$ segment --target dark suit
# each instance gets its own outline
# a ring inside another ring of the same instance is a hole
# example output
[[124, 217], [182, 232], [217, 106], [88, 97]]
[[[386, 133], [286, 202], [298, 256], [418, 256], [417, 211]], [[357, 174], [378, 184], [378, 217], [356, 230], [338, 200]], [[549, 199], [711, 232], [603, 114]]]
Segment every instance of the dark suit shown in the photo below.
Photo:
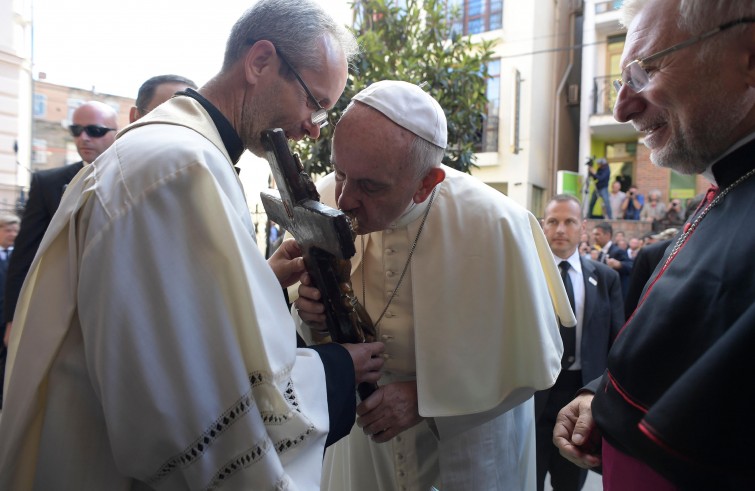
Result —
[[[633, 266], [633, 260], [629, 258], [625, 250], [619, 247], [614, 243], [611, 244], [608, 250], [608, 257], [614, 259], [615, 259], [621, 263], [621, 269], [616, 270], [620, 276], [622, 293], [624, 298], [628, 290], [629, 280]], [[605, 262], [605, 257], [602, 251], [599, 257], [599, 262]]]
[[[3, 310], [4, 304], [3, 292], [3, 288], [6, 282], [8, 266], [10, 259], [5, 257], [0, 257], [0, 319], [4, 318]], [[0, 380], [0, 388], [2, 385], [2, 380]], [[12, 258], [12, 252], [11, 255]]]
[[15, 240], [14, 249], [8, 269], [4, 295], [4, 318], [6, 323], [12, 321], [20, 290], [39, 246], [49, 224], [59, 205], [65, 188], [83, 166], [83, 161], [74, 164], [52, 169], [37, 172], [32, 175], [28, 198], [23, 216], [19, 233]]
[[584, 287], [584, 301], [580, 350], [581, 370], [573, 371], [562, 371], [553, 388], [535, 393], [536, 434], [538, 490], [542, 490], [546, 472], [551, 472], [551, 483], [556, 490], [580, 490], [587, 476], [587, 471], [576, 466], [561, 457], [552, 442], [552, 433], [558, 411], [572, 400], [576, 392], [586, 383], [600, 376], [606, 368], [608, 353], [613, 342], [624, 322], [624, 312], [619, 274], [607, 265], [580, 257]]
[[625, 298], [625, 316], [628, 319], [634, 311], [640, 299], [645, 286], [658, 265], [661, 261], [672, 239], [668, 239], [642, 247], [635, 258]]
[[[4, 383], [5, 366], [7, 355], [7, 349], [3, 343], [0, 347], [0, 408], [2, 408], [2, 395]], [[0, 285], [4, 285], [6, 280], [8, 263], [10, 261], [0, 257]], [[0, 319], [2, 319], [3, 311], [2, 287], [0, 287]]]

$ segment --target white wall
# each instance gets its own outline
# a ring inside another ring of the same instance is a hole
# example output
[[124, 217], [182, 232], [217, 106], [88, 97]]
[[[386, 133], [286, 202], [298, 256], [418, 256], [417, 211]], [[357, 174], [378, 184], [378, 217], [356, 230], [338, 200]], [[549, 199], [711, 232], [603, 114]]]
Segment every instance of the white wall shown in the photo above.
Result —
[[[15, 207], [16, 185], [28, 183], [28, 174], [24, 167], [17, 165], [17, 160], [27, 167], [30, 160], [31, 118], [31, 72], [30, 68], [31, 14], [31, 0], [0, 0], [0, 211], [5, 211]], [[14, 142], [18, 143], [18, 156], [13, 151]]]

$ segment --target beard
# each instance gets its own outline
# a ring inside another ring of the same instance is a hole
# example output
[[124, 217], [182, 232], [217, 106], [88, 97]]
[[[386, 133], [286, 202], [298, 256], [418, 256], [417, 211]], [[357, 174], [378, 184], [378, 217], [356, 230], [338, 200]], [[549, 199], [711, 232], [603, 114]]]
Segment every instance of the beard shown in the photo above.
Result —
[[277, 111], [272, 107], [271, 101], [277, 101], [275, 94], [269, 93], [258, 93], [248, 101], [247, 92], [245, 89], [240, 121], [239, 135], [245, 148], [258, 157], [265, 158], [265, 150], [261, 138], [262, 130], [281, 127], [276, 116]]
[[[677, 133], [662, 148], [651, 150], [650, 159], [657, 166], [669, 168], [683, 174], [701, 174], [734, 143], [732, 139], [738, 127], [746, 118], [752, 106], [752, 101], [738, 94], [728, 94], [715, 84], [708, 81], [696, 89], [697, 93], [698, 108], [693, 112], [688, 113], [690, 119], [685, 126], [677, 122]], [[713, 80], [704, 76], [700, 80]]]
[[260, 114], [260, 110], [257, 98], [253, 98], [251, 101], [247, 101], [247, 92], [245, 89], [240, 121], [239, 135], [243, 143], [244, 147], [258, 157], [264, 157], [264, 149], [261, 141], [258, 118]]

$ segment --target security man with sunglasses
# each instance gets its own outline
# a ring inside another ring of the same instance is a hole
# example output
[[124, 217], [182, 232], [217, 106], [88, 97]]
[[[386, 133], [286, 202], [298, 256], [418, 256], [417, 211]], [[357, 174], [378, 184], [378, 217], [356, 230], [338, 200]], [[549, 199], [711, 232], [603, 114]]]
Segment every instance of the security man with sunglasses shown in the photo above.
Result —
[[4, 313], [6, 325], [4, 343], [7, 345], [16, 305], [22, 285], [46, 230], [57, 209], [65, 189], [68, 184], [84, 165], [92, 162], [115, 141], [117, 130], [117, 112], [111, 107], [99, 101], [89, 101], [78, 107], [73, 114], [70, 130], [82, 161], [76, 163], [34, 173], [31, 179], [28, 199], [21, 224], [21, 228], [15, 242], [14, 252], [9, 263], [5, 290]]

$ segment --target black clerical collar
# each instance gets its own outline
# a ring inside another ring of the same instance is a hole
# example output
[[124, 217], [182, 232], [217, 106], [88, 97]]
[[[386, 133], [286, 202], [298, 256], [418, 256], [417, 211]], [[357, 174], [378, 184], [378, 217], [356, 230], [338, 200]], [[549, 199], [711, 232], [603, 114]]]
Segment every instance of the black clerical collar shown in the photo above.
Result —
[[244, 150], [243, 142], [227, 118], [209, 101], [199, 93], [191, 88], [188, 88], [184, 91], [179, 92], [175, 95], [181, 95], [190, 97], [199, 102], [208, 113], [219, 132], [223, 143], [234, 165], [237, 164]]
[[754, 167], [755, 167], [755, 158], [752, 157], [755, 152], [755, 139], [738, 148], [723, 158], [712, 166], [712, 170], [717, 185], [721, 188], [725, 188]]

